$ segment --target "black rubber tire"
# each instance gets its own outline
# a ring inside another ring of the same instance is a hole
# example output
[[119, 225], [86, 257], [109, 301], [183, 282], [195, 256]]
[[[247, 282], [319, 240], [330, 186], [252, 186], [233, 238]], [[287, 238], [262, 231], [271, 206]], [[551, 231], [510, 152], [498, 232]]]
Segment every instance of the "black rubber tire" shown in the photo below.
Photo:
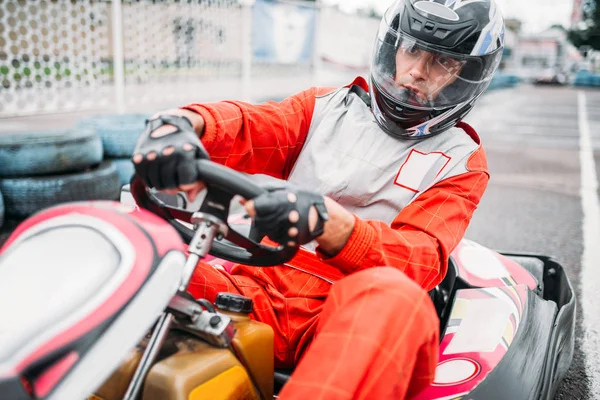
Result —
[[150, 116], [143, 114], [126, 114], [122, 115], [103, 115], [87, 118], [80, 121], [77, 126], [85, 129], [90, 128], [94, 130], [101, 139], [104, 147], [104, 156], [108, 159], [127, 158], [132, 156], [134, 148], [138, 138], [145, 128], [145, 120]]
[[3, 223], [3, 225], [0, 229], [0, 249], [12, 234], [22, 220], [6, 219], [5, 219]]
[[135, 169], [131, 158], [124, 158], [122, 159], [113, 159], [111, 160], [115, 165], [119, 173], [121, 186], [129, 184], [133, 175], [135, 174]]
[[6, 215], [17, 218], [25, 218], [45, 208], [65, 202], [95, 200], [118, 200], [120, 195], [120, 185], [119, 174], [115, 165], [109, 161], [101, 164], [97, 167], [86, 171], [72, 174], [23, 178], [0, 179], [0, 190], [3, 194], [5, 203]]
[[0, 194], [0, 226], [1, 228], [4, 222], [4, 214], [5, 212], [3, 198], [1, 191]]
[[84, 170], [92, 165], [96, 165], [102, 162], [103, 154], [102, 142], [93, 129], [76, 129], [72, 130], [61, 130], [41, 132], [33, 132], [14, 134], [0, 134], [0, 177], [23, 177], [64, 173]]

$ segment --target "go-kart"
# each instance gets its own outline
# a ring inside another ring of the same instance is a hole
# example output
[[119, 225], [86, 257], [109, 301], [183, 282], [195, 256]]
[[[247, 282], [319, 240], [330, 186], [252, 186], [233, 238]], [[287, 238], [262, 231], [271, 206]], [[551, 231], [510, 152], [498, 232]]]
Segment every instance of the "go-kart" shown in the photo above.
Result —
[[[272, 245], [256, 235], [246, 217], [229, 215], [231, 200], [236, 194], [251, 200], [264, 190], [247, 176], [209, 161], [199, 161], [208, 192], [198, 212], [192, 212], [158, 199], [138, 180], [133, 178], [129, 190], [137, 206], [114, 202], [91, 202], [67, 204], [44, 210], [19, 225], [0, 252], [0, 399], [97, 399], [270, 399], [284, 385], [291, 371], [273, 369], [273, 333], [269, 326], [250, 319], [252, 300], [222, 292], [213, 305], [205, 299], [194, 299], [185, 290], [199, 258], [227, 268], [233, 263], [261, 266], [279, 265], [308, 249]], [[448, 272], [442, 283], [430, 293], [440, 319], [439, 362], [434, 382], [416, 397], [422, 399], [551, 399], [567, 370], [573, 356], [575, 303], [572, 287], [562, 267], [550, 257], [530, 254], [501, 254], [464, 239], [452, 254]]]

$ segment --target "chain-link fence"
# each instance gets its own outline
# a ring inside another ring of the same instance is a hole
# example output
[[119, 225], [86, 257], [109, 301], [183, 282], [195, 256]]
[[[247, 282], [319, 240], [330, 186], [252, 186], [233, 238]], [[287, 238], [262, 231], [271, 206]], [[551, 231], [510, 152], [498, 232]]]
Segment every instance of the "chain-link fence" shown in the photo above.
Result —
[[96, 109], [131, 109], [142, 104], [186, 101], [201, 93], [211, 93], [216, 100], [221, 92], [244, 97], [244, 85], [280, 78], [292, 79], [313, 74], [315, 65], [323, 58], [335, 64], [360, 69], [367, 65], [378, 21], [370, 18], [347, 15], [330, 8], [317, 9], [310, 3], [280, 3], [274, 14], [274, 21], [284, 21], [285, 29], [291, 30], [288, 41], [280, 40], [282, 34], [272, 33], [279, 47], [292, 48], [299, 32], [308, 32], [307, 41], [316, 46], [304, 49], [309, 55], [288, 54], [286, 59], [267, 60], [255, 56], [257, 35], [253, 32], [252, 19], [256, 23], [256, 7], [236, 0], [126, 0], [120, 1], [68, 0], [0, 0], [0, 116], [8, 116]]
[[198, 86], [207, 81], [233, 80], [239, 81], [242, 65], [242, 6], [235, 0], [219, 0], [217, 1], [162, 1], [158, 2], [138, 1], [127, 1], [122, 3], [124, 76], [126, 105], [150, 103], [159, 96], [166, 100], [179, 98], [182, 92], [188, 93], [200, 90]]
[[107, 3], [90, 1], [69, 2], [31, 1], [0, 1], [0, 77], [1, 81], [0, 115], [23, 114], [93, 107], [110, 101], [111, 89], [107, 85], [111, 63], [110, 56], [110, 33]]

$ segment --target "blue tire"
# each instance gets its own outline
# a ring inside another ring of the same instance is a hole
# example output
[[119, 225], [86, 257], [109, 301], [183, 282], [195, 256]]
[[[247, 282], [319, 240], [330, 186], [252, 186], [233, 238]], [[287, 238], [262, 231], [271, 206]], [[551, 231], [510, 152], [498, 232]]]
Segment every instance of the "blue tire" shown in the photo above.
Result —
[[591, 74], [586, 70], [580, 70], [582, 71], [578, 71], [575, 77], [574, 84], [576, 86], [586, 86], [590, 85], [591, 81]]
[[505, 77], [500, 73], [496, 73], [492, 78], [488, 87], [488, 90], [493, 90], [498, 89], [503, 87], [505, 82]]
[[86, 171], [72, 174], [58, 175], [37, 177], [0, 179], [0, 191], [3, 193], [6, 215], [10, 217], [25, 218], [43, 209], [65, 202], [95, 200], [118, 200], [120, 195], [120, 185], [119, 176], [116, 166], [111, 162], [104, 162], [97, 167]]
[[103, 115], [87, 118], [78, 123], [78, 127], [93, 129], [101, 139], [103, 144], [105, 158], [114, 159], [131, 157], [138, 138], [145, 128], [145, 120], [150, 116], [142, 114], [127, 114], [123, 115]]
[[63, 173], [83, 170], [102, 161], [103, 155], [102, 142], [92, 129], [77, 129], [73, 130], [64, 130], [41, 132], [31, 132], [15, 134], [0, 134], [0, 177], [19, 177]]
[[125, 158], [123, 159], [115, 159], [111, 160], [115, 165], [118, 171], [120, 179], [120, 185], [123, 186], [130, 183], [132, 177], [135, 173], [134, 165], [130, 158]]

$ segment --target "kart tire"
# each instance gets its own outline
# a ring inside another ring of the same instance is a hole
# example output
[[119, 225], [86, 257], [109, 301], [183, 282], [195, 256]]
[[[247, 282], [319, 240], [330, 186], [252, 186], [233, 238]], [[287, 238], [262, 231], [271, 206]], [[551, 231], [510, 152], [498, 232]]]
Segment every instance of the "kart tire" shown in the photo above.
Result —
[[77, 126], [84, 128], [90, 128], [94, 130], [101, 139], [103, 144], [105, 158], [114, 159], [131, 157], [137, 141], [145, 126], [145, 120], [150, 116], [142, 114], [126, 114], [122, 115], [103, 115], [87, 118], [79, 122]]
[[4, 209], [4, 205], [3, 200], [2, 193], [0, 193], [0, 227], [2, 227], [4, 220], [4, 214], [5, 210]]
[[102, 160], [103, 155], [102, 142], [92, 129], [74, 129], [72, 130], [61, 130], [41, 132], [33, 132], [13, 134], [1, 134], [0, 139], [0, 178], [7, 178], [64, 173], [84, 170], [92, 165], [98, 165]]
[[76, 201], [101, 200], [118, 200], [120, 195], [119, 174], [113, 162], [104, 162], [98, 166], [82, 172], [70, 174], [37, 177], [0, 179], [0, 190], [3, 194], [7, 216], [18, 218], [25, 218], [43, 209], [62, 203]]
[[135, 169], [133, 163], [130, 158], [124, 158], [120, 159], [115, 159], [111, 160], [115, 165], [118, 171], [120, 180], [120, 185], [121, 187], [130, 183], [132, 177], [135, 173]]

